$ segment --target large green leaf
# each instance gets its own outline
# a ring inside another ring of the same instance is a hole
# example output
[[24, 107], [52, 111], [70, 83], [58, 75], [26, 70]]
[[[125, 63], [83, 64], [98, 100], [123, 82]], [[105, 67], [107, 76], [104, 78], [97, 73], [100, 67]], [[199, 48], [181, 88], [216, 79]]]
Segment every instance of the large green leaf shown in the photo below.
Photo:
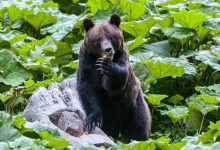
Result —
[[182, 40], [189, 38], [193, 36], [194, 36], [193, 30], [186, 28], [176, 27], [172, 27], [170, 28], [166, 28], [162, 29], [162, 32], [167, 36], [175, 39]]
[[158, 61], [164, 62], [174, 65], [178, 66], [182, 66], [184, 69], [184, 73], [187, 74], [191, 75], [195, 75], [197, 72], [196, 68], [183, 56], [182, 56], [178, 58], [168, 57], [170, 58], [157, 58]]
[[19, 32], [15, 31], [11, 31], [7, 33], [0, 33], [0, 38], [5, 41], [8, 41], [9, 42], [11, 46], [16, 43], [19, 42], [23, 42], [27, 37], [27, 35], [26, 34], [22, 34]]
[[203, 95], [199, 96], [202, 98], [204, 98], [210, 101], [209, 103], [215, 103], [220, 102], [220, 84], [216, 84], [206, 87], [197, 86], [195, 89]]
[[10, 115], [3, 112], [0, 112], [0, 133], [1, 131], [0, 137], [0, 141], [5, 141], [3, 142], [12, 141], [19, 137], [22, 134], [16, 129], [11, 127], [13, 124], [13, 119]]
[[208, 146], [201, 143], [197, 144], [189, 143], [184, 146], [181, 150], [187, 150], [191, 149], [202, 150], [206, 149], [209, 150], [216, 150], [220, 149], [220, 142], [217, 142], [213, 144]]
[[162, 95], [150, 94], [148, 97], [148, 102], [152, 104], [152, 105], [156, 105], [160, 103], [160, 101], [161, 101], [165, 98], [169, 96], [166, 95]]
[[12, 97], [12, 94], [8, 95], [9, 94], [4, 94], [0, 93], [0, 100], [4, 103]]
[[125, 22], [121, 23], [120, 27], [123, 28], [121, 29], [127, 32], [135, 37], [139, 37], [139, 36], [143, 38], [147, 36], [148, 35], [151, 28], [156, 22], [153, 18], [154, 17], [150, 17], [144, 20], [138, 21]]
[[39, 12], [36, 14], [35, 14], [31, 11], [25, 11], [25, 13], [24, 20], [31, 24], [36, 30], [37, 31], [41, 30], [39, 29], [47, 25], [49, 25], [55, 23], [57, 20], [57, 18], [48, 13], [43, 12]]
[[203, 27], [199, 27], [196, 31], [197, 34], [200, 42], [202, 42], [208, 35], [210, 33], [210, 29]]
[[160, 110], [160, 111], [162, 115], [166, 115], [171, 119], [173, 123], [175, 123], [179, 121], [188, 116], [189, 111], [187, 107], [181, 106], [177, 106], [171, 107], [172, 106], [168, 107], [168, 110]]
[[154, 61], [155, 60], [150, 60], [143, 63], [148, 67], [148, 68], [155, 79], [158, 79], [170, 76], [178, 77], [176, 76], [181, 77], [184, 73], [184, 68], [181, 66], [176, 66], [168, 63], [164, 63], [156, 60]]
[[34, 132], [38, 133], [40, 137], [44, 140], [48, 141], [47, 145], [51, 147], [54, 147], [59, 149], [63, 149], [68, 146], [68, 142], [65, 139], [61, 138], [60, 139], [60, 134], [57, 129], [53, 129], [48, 127], [47, 125], [43, 125], [37, 122], [33, 122], [35, 123], [27, 123], [25, 124], [25, 128], [29, 128], [33, 129]]
[[152, 52], [161, 56], [170, 57], [170, 52], [171, 48], [169, 43], [166, 39], [165, 41], [161, 41], [149, 44], [144, 44], [141, 49], [141, 51], [148, 51]]
[[154, 77], [157, 79], [169, 76], [177, 76], [181, 77], [184, 73], [187, 74], [196, 74], [197, 70], [191, 65], [185, 57], [175, 58], [160, 58], [158, 57], [151, 60], [147, 61], [144, 63], [148, 68]]
[[21, 18], [22, 18], [22, 14], [21, 10], [14, 5], [9, 6], [11, 7], [6, 7], [5, 10], [8, 14], [11, 22], [13, 23], [15, 21]]
[[18, 50], [21, 56], [21, 61], [23, 66], [28, 69], [39, 70], [46, 73], [50, 72], [53, 69], [51, 65], [50, 61], [56, 57], [54, 56], [47, 55], [50, 51], [53, 55], [56, 50], [57, 47], [53, 40], [49, 38], [44, 38], [46, 39], [38, 40], [34, 40], [29, 43], [22, 45]]
[[209, 16], [197, 10], [193, 11], [182, 10], [175, 13], [172, 13], [171, 15], [174, 19], [174, 21], [180, 24], [184, 27], [192, 29], [196, 29], [200, 26], [206, 21], [207, 21], [207, 17]]
[[129, 41], [126, 43], [129, 51], [131, 51], [137, 48], [138, 47], [139, 47], [147, 40], [140, 37], [137, 37], [137, 38], [131, 41]]
[[44, 146], [44, 143], [39, 140], [37, 140], [25, 137], [26, 136], [22, 136], [20, 137], [15, 140], [11, 142], [9, 142], [10, 147], [13, 149], [41, 149], [50, 150], [48, 149]]
[[2, 71], [2, 73], [0, 75], [0, 82], [1, 82], [7, 85], [16, 86], [20, 85], [27, 80], [32, 78], [32, 74], [27, 71], [17, 62], [16, 57], [12, 52], [6, 49], [2, 49], [4, 50], [0, 50], [0, 68]]
[[194, 109], [199, 111], [204, 115], [205, 115], [210, 112], [214, 110], [218, 110], [219, 106], [216, 105], [212, 103], [209, 103], [209, 101], [197, 96], [195, 93], [194, 95], [186, 99], [186, 101], [190, 109]]
[[33, 123], [27, 122], [20, 116], [13, 117], [8, 114], [4, 112], [0, 112], [0, 132], [1, 130], [0, 139], [0, 148], [17, 149], [52, 149], [50, 148], [59, 149], [65, 149], [68, 147], [68, 143], [66, 140], [62, 139], [57, 129], [53, 128], [53, 129], [39, 123], [35, 122]]
[[90, 7], [91, 12], [94, 14], [99, 10], [108, 10], [110, 7], [110, 3], [108, 1], [104, 0], [88, 0], [88, 2], [86, 4], [87, 7]]
[[168, 101], [168, 102], [172, 103], [176, 105], [177, 104], [181, 101], [184, 100], [184, 96], [183, 98], [182, 96], [178, 94], [176, 95], [175, 95], [169, 98]]
[[211, 144], [218, 141], [218, 139], [220, 135], [220, 121], [215, 122], [217, 123], [210, 122], [210, 126], [209, 124], [208, 128], [209, 126], [209, 130], [201, 135], [198, 140], [199, 142], [203, 142], [205, 144]]
[[52, 37], [56, 40], [58, 41], [63, 40], [63, 39], [67, 34], [71, 32], [74, 26], [77, 22], [78, 17], [75, 15], [65, 16], [67, 15], [63, 15], [61, 16], [60, 14], [58, 21], [52, 25], [48, 27], [41, 29], [41, 34], [45, 35], [46, 34], [48, 33], [53, 35], [50, 36]]
[[210, 51], [206, 50], [207, 51], [200, 51], [195, 54], [196, 55], [195, 58], [196, 59], [202, 62], [202, 63], [210, 65], [211, 67], [218, 71], [220, 71], [220, 63], [219, 65], [220, 57], [217, 55], [215, 55], [217, 54]]
[[220, 18], [210, 18], [206, 23], [206, 27], [214, 30], [220, 30]]
[[121, 0], [120, 2], [121, 6], [127, 14], [126, 19], [127, 20], [136, 20], [138, 19], [146, 13], [146, 10], [143, 4], [133, 1], [125, 0]]
[[68, 62], [64, 61], [56, 60], [66, 55], [71, 56], [71, 51], [69, 47], [66, 43], [53, 40], [55, 39], [48, 37], [41, 40], [34, 40], [29, 43], [22, 45], [18, 50], [19, 53], [22, 54], [21, 61], [23, 66], [24, 66], [28, 69], [36, 70], [37, 69], [45, 73], [53, 72], [57, 72], [57, 66], [54, 64], [66, 64], [70, 61], [68, 59]]
[[175, 5], [180, 3], [184, 3], [187, 1], [185, 0], [161, 0], [163, 1], [159, 0], [155, 0], [155, 4], [160, 6], [164, 6], [162, 7], [169, 5]]

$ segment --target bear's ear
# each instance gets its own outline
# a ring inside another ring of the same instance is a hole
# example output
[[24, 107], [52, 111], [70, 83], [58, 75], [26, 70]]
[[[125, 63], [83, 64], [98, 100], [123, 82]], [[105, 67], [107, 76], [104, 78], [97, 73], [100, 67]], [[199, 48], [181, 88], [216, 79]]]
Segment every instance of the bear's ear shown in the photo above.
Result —
[[83, 21], [83, 26], [87, 33], [89, 30], [90, 29], [94, 26], [94, 23], [92, 22], [93, 21], [87, 18], [86, 17]]
[[121, 20], [119, 15], [115, 13], [115, 14], [112, 15], [110, 19], [110, 23], [117, 26], [118, 28], [120, 24], [120, 22]]

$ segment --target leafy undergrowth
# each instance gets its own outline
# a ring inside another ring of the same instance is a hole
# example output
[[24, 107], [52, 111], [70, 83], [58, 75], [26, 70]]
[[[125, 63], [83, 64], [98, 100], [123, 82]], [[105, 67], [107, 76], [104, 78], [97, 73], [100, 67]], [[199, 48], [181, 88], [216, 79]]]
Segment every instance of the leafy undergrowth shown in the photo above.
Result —
[[[130, 59], [136, 75], [140, 79], [144, 95], [150, 106], [153, 118], [152, 132], [148, 141], [144, 142], [132, 142], [128, 144], [119, 143], [108, 149], [176, 149], [220, 149], [220, 121], [220, 47], [220, 0], [214, 0], [131, 0], [69, 0], [1, 0], [0, 5], [0, 109], [11, 114], [15, 115], [23, 111], [29, 97], [39, 86], [48, 86], [51, 82], [60, 81], [76, 72], [79, 48], [83, 38], [82, 20], [86, 17], [90, 17], [95, 22], [107, 21], [114, 12], [120, 13], [122, 20], [121, 27], [123, 31], [126, 43], [130, 53]], [[26, 149], [45, 148], [70, 148], [65, 140], [60, 146], [56, 144], [60, 140], [58, 134], [47, 128], [40, 130], [33, 124], [28, 126], [20, 116], [10, 116], [2, 112], [0, 116], [0, 146], [6, 149], [22, 148]], [[92, 147], [90, 149], [97, 149]]]
[[32, 123], [28, 122], [24, 122], [26, 121], [20, 116], [19, 115], [15, 116], [11, 116], [8, 114], [4, 112], [0, 112], [0, 148], [1, 150], [20, 149], [52, 149], [50, 148], [59, 149], [68, 149], [72, 148], [68, 145], [68, 143], [65, 139], [61, 138], [60, 134], [57, 129], [52, 129], [47, 127], [47, 126], [40, 124], [37, 122]]

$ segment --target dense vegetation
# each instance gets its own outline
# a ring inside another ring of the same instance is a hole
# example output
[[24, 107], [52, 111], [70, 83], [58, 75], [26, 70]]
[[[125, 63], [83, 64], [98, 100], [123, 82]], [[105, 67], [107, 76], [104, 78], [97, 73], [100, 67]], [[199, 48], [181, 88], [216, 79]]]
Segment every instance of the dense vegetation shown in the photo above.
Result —
[[140, 80], [146, 99], [150, 106], [153, 118], [151, 139], [146, 142], [133, 142], [127, 145], [119, 142], [116, 146], [112, 146], [108, 149], [161, 149], [165, 150], [192, 149], [220, 149], [220, 102], [220, 0], [146, 0], [81, 0], [1, 0], [0, 5], [0, 111], [0, 149], [13, 149], [18, 148], [31, 149], [48, 149], [53, 148], [57, 149], [72, 148], [65, 140], [61, 139], [58, 132], [37, 123], [28, 123], [19, 115], [23, 110], [30, 95], [40, 86], [48, 86], [51, 82], [60, 81], [76, 72], [79, 48], [83, 38], [82, 20], [86, 17], [90, 17], [95, 22], [108, 21], [113, 12], [119, 13], [123, 19], [121, 25], [130, 54], [130, 60], [136, 74]]

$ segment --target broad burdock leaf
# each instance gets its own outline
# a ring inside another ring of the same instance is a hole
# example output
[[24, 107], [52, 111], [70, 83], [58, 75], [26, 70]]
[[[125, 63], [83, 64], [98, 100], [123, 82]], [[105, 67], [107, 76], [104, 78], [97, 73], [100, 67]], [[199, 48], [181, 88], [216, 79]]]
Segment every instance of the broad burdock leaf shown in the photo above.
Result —
[[63, 40], [65, 36], [71, 32], [74, 26], [77, 22], [78, 17], [75, 15], [69, 15], [69, 16], [62, 14], [63, 15], [59, 15], [58, 21], [52, 25], [48, 27], [44, 28], [43, 27], [40, 31], [42, 35], [45, 35], [49, 33], [49, 34], [53, 34], [50, 36], [52, 37], [56, 40], [59, 41]]
[[219, 106], [218, 106], [214, 104], [213, 105], [213, 101], [209, 102], [211, 100], [203, 99], [204, 97], [203, 98], [198, 96], [195, 93], [192, 97], [191, 95], [188, 99], [187, 97], [186, 101], [187, 103], [189, 108], [192, 109], [198, 110], [199, 111], [204, 115], [205, 115], [210, 112], [214, 110], [218, 110]]
[[212, 38], [218, 43], [219, 46], [220, 44], [220, 35], [218, 35]]
[[16, 116], [14, 119], [14, 123], [13, 124], [16, 128], [21, 129], [25, 123], [25, 119], [21, 116]]
[[39, 12], [36, 14], [33, 13], [33, 11], [26, 11], [24, 16], [24, 20], [31, 24], [36, 30], [37, 31], [41, 30], [39, 29], [47, 25], [49, 25], [54, 23], [58, 20], [57, 19], [56, 17], [51, 15], [51, 14], [43, 12]]
[[208, 101], [207, 102], [207, 103], [211, 103], [216, 104], [220, 102], [220, 84], [215, 84], [207, 87], [203, 87], [199, 86], [195, 87], [196, 91], [200, 92], [202, 94], [198, 96], [200, 96], [200, 98], [201, 98]]
[[140, 18], [145, 15], [145, 14], [147, 11], [146, 7], [143, 5], [147, 3], [146, 2], [145, 0], [132, 1], [128, 0], [110, 0], [110, 1], [113, 5], [120, 6], [121, 9], [126, 13], [125, 20], [127, 21], [136, 20]]
[[173, 123], [175, 123], [181, 120], [189, 115], [189, 113], [188, 115], [189, 111], [187, 107], [183, 106], [173, 106], [175, 107], [170, 106], [166, 108], [168, 108], [168, 110], [160, 110], [160, 111], [162, 115], [166, 115], [171, 119]]
[[159, 58], [158, 56], [157, 60], [159, 61], [168, 63], [174, 65], [178, 66], [182, 66], [184, 69], [184, 73], [190, 75], [195, 75], [197, 72], [196, 68], [192, 65], [194, 64], [192, 64], [183, 56], [178, 57], [180, 58], [175, 58], [171, 57], [167, 58]]
[[220, 5], [219, 3], [214, 0], [202, 0], [204, 1], [198, 0], [194, 0], [190, 1], [191, 4], [195, 4], [196, 6], [196, 4], [201, 6], [205, 5], [203, 6], [210, 6], [213, 7], [211, 6], [215, 7], [219, 7]]
[[168, 37], [180, 40], [182, 41], [183, 40], [191, 37], [195, 35], [194, 34], [193, 30], [187, 28], [177, 27], [169, 27], [171, 28], [166, 28], [162, 29], [162, 32]]
[[124, 10], [127, 14], [127, 16], [125, 18], [127, 21], [136, 20], [140, 18], [142, 16], [147, 12], [147, 9], [145, 9], [144, 5], [140, 3], [134, 1], [124, 0], [120, 0], [120, 5]]
[[155, 0], [155, 4], [163, 7], [169, 5], [175, 5], [179, 3], [186, 3], [186, 0]]
[[51, 72], [56, 73], [58, 70], [56, 64], [66, 64], [72, 60], [67, 59], [69, 60], [67, 61], [60, 61], [59, 59], [67, 55], [71, 57], [71, 52], [72, 52], [69, 47], [66, 43], [57, 41], [50, 37], [47, 37], [41, 40], [33, 40], [29, 43], [22, 45], [18, 50], [21, 56], [21, 62], [24, 67], [28, 69], [35, 70], [39, 70], [44, 73], [48, 73]]
[[10, 51], [6, 49], [2, 49], [4, 50], [0, 50], [0, 69], [1, 67], [3, 71], [0, 75], [0, 82], [1, 82], [7, 85], [16, 86], [20, 85], [27, 80], [32, 78], [32, 74], [27, 71], [19, 64], [15, 55]]
[[153, 53], [158, 55], [161, 56], [166, 57], [170, 57], [170, 52], [171, 48], [169, 43], [166, 39], [165, 41], [161, 41], [149, 44], [144, 44], [141, 48], [140, 50], [145, 52], [147, 51], [148, 52], [153, 52]]
[[184, 96], [183, 98], [182, 96], [178, 94], [176, 95], [175, 95], [169, 98], [168, 101], [169, 102], [174, 104], [175, 105], [179, 103], [180, 101], [184, 100]]
[[168, 5], [165, 7], [164, 6], [164, 10], [166, 7], [167, 10], [172, 11], [178, 11], [187, 9], [187, 5], [184, 3], [178, 3], [180, 4], [172, 5]]
[[149, 96], [148, 94], [147, 101], [153, 105], [158, 105], [161, 101], [167, 97], [169, 96], [165, 95], [162, 95], [154, 94], [150, 94]]
[[31, 123], [32, 122], [27, 122], [21, 117], [23, 116], [12, 116], [4, 112], [0, 112], [0, 133], [1, 131], [0, 138], [0, 148], [3, 148], [4, 150], [11, 149], [46, 149], [44, 150], [51, 149], [65, 149], [69, 148], [68, 142], [62, 138], [61, 137], [58, 131], [58, 129], [54, 128], [53, 129], [41, 124], [37, 122]]
[[129, 41], [126, 43], [129, 51], [131, 51], [137, 48], [138, 47], [140, 47], [143, 43], [147, 41], [148, 40], [140, 37], [137, 37], [136, 39]]
[[0, 111], [0, 134], [1, 132], [0, 137], [0, 141], [6, 142], [8, 141], [12, 141], [19, 137], [21, 134], [17, 129], [13, 128], [12, 129], [13, 123], [13, 117], [8, 114], [4, 112]]
[[179, 150], [187, 143], [185, 142], [172, 143], [171, 145], [171, 140], [164, 137], [161, 137], [155, 140], [150, 139], [147, 141], [143, 141], [137, 142], [139, 141], [133, 141], [130, 143], [126, 145], [124, 144], [118, 144], [118, 146], [114, 146], [109, 150], [114, 150], [114, 148], [118, 149], [129, 150], [140, 150], [144, 149], [149, 150], [161, 149], [166, 150]]
[[28, 122], [23, 126], [26, 128], [31, 128], [34, 132], [38, 133], [40, 137], [44, 140], [47, 140], [48, 141], [47, 145], [51, 147], [52, 147], [63, 149], [68, 146], [68, 142], [65, 139], [61, 138], [60, 139], [60, 134], [58, 130], [54, 128], [54, 129], [47, 126], [48, 125], [43, 125], [37, 122], [32, 123]]
[[201, 123], [204, 117], [202, 113], [199, 111], [198, 110], [189, 108], [189, 116], [187, 117], [187, 121], [185, 123], [187, 128], [191, 128], [189, 129], [192, 130], [196, 131], [201, 128]]
[[56, 74], [52, 74], [54, 75], [49, 79], [46, 79], [42, 81], [37, 81], [36, 84], [33, 80], [29, 80], [26, 82], [24, 84], [26, 88], [26, 91], [24, 91], [28, 94], [32, 94], [37, 88], [41, 87], [45, 87], [49, 86], [52, 82], [61, 82], [61, 77]]
[[220, 133], [220, 121], [215, 122], [217, 123], [210, 122], [209, 129], [206, 133], [205, 131], [201, 136], [199, 136], [198, 142], [201, 142], [205, 144], [211, 144], [215, 142], [219, 141]]
[[10, 148], [8, 143], [4, 142], [0, 142], [0, 149], [5, 150], [11, 150], [11, 148]]
[[177, 77], [183, 77], [181, 76], [185, 73], [186, 74], [192, 75], [196, 74], [197, 70], [191, 65], [185, 57], [175, 58], [162, 58], [158, 57], [156, 58], [152, 58], [152, 59], [142, 63], [148, 67], [148, 68], [155, 79], [158, 79], [170, 76]]
[[45, 145], [46, 141], [42, 142], [39, 140], [28, 138], [24, 136], [22, 136], [20, 137], [15, 140], [11, 142], [9, 142], [10, 148], [15, 149], [41, 149], [50, 150], [45, 147]]
[[181, 150], [191, 150], [189, 149], [193, 150], [191, 149], [200, 150], [216, 150], [220, 149], [220, 142], [217, 142], [211, 145], [205, 145], [201, 143], [197, 144], [190, 143], [186, 144], [184, 147], [183, 146]]
[[194, 135], [196, 136], [188, 136], [184, 137], [181, 141], [186, 141], [184, 142], [196, 144], [198, 139], [198, 136]]
[[175, 13], [171, 13], [171, 15], [174, 19], [174, 21], [180, 24], [184, 27], [192, 29], [196, 29], [200, 26], [206, 21], [208, 20], [208, 15], [200, 12], [201, 11], [196, 10], [192, 11], [182, 10], [180, 11], [179, 11]]
[[121, 150], [138, 150], [143, 149], [148, 150], [152, 150], [156, 149], [156, 146], [154, 142], [148, 142], [150, 143], [142, 141], [137, 143], [133, 142], [135, 143], [131, 143], [128, 145], [123, 144], [121, 148], [123, 149]]
[[122, 22], [120, 26], [122, 29], [123, 30], [128, 33], [135, 37], [139, 37], [139, 36], [143, 38], [144, 38], [148, 35], [150, 30], [153, 25], [155, 25], [156, 22], [154, 18], [152, 17], [150, 17], [144, 20], [138, 21]]
[[[8, 41], [12, 47], [13, 45], [14, 44], [18, 42], [25, 42], [23, 41], [27, 38], [27, 34], [21, 34], [21, 32], [15, 31], [11, 31], [7, 33], [0, 33], [0, 39], [6, 41]], [[15, 44], [14, 46], [16, 46]]]
[[94, 14], [96, 14], [98, 10], [108, 10], [110, 7], [110, 3], [108, 1], [104, 0], [88, 0], [88, 3], [87, 1], [86, 6], [90, 8], [91, 12]]
[[5, 10], [5, 12], [7, 12], [9, 16], [11, 24], [12, 23], [13, 23], [17, 20], [21, 18], [22, 18], [22, 12], [19, 8], [14, 5], [9, 6], [11, 7], [6, 7]]
[[55, 53], [57, 47], [53, 40], [49, 38], [44, 38], [46, 39], [38, 40], [34, 40], [29, 43], [22, 45], [18, 50], [21, 56], [21, 62], [24, 67], [28, 69], [35, 70], [40, 70], [41, 72], [48, 73], [51, 71], [53, 66], [51, 65], [50, 61], [53, 59], [55, 59], [55, 56], [51, 55], [52, 56], [46, 54], [49, 54], [49, 52], [53, 54]]
[[213, 30], [220, 30], [220, 18], [211, 18], [206, 22], [205, 27], [206, 27]]
[[212, 68], [218, 71], [220, 71], [220, 67], [219, 60], [220, 62], [220, 57], [219, 57], [220, 55], [212, 51], [206, 50], [202, 51], [199, 51], [195, 53], [195, 59], [196, 59], [202, 62], [202, 63], [210, 65]]
[[145, 62], [142, 63], [145, 64], [150, 71], [154, 78], [157, 79], [158, 79], [170, 76], [177, 77], [181, 77], [184, 73], [184, 68], [182, 66], [178, 66], [167, 63], [164, 63], [160, 61], [156, 60], [149, 60]]
[[0, 99], [2, 102], [3, 103], [7, 102], [13, 95], [12, 94], [8, 95], [7, 93], [3, 93], [5, 94], [0, 93]]

